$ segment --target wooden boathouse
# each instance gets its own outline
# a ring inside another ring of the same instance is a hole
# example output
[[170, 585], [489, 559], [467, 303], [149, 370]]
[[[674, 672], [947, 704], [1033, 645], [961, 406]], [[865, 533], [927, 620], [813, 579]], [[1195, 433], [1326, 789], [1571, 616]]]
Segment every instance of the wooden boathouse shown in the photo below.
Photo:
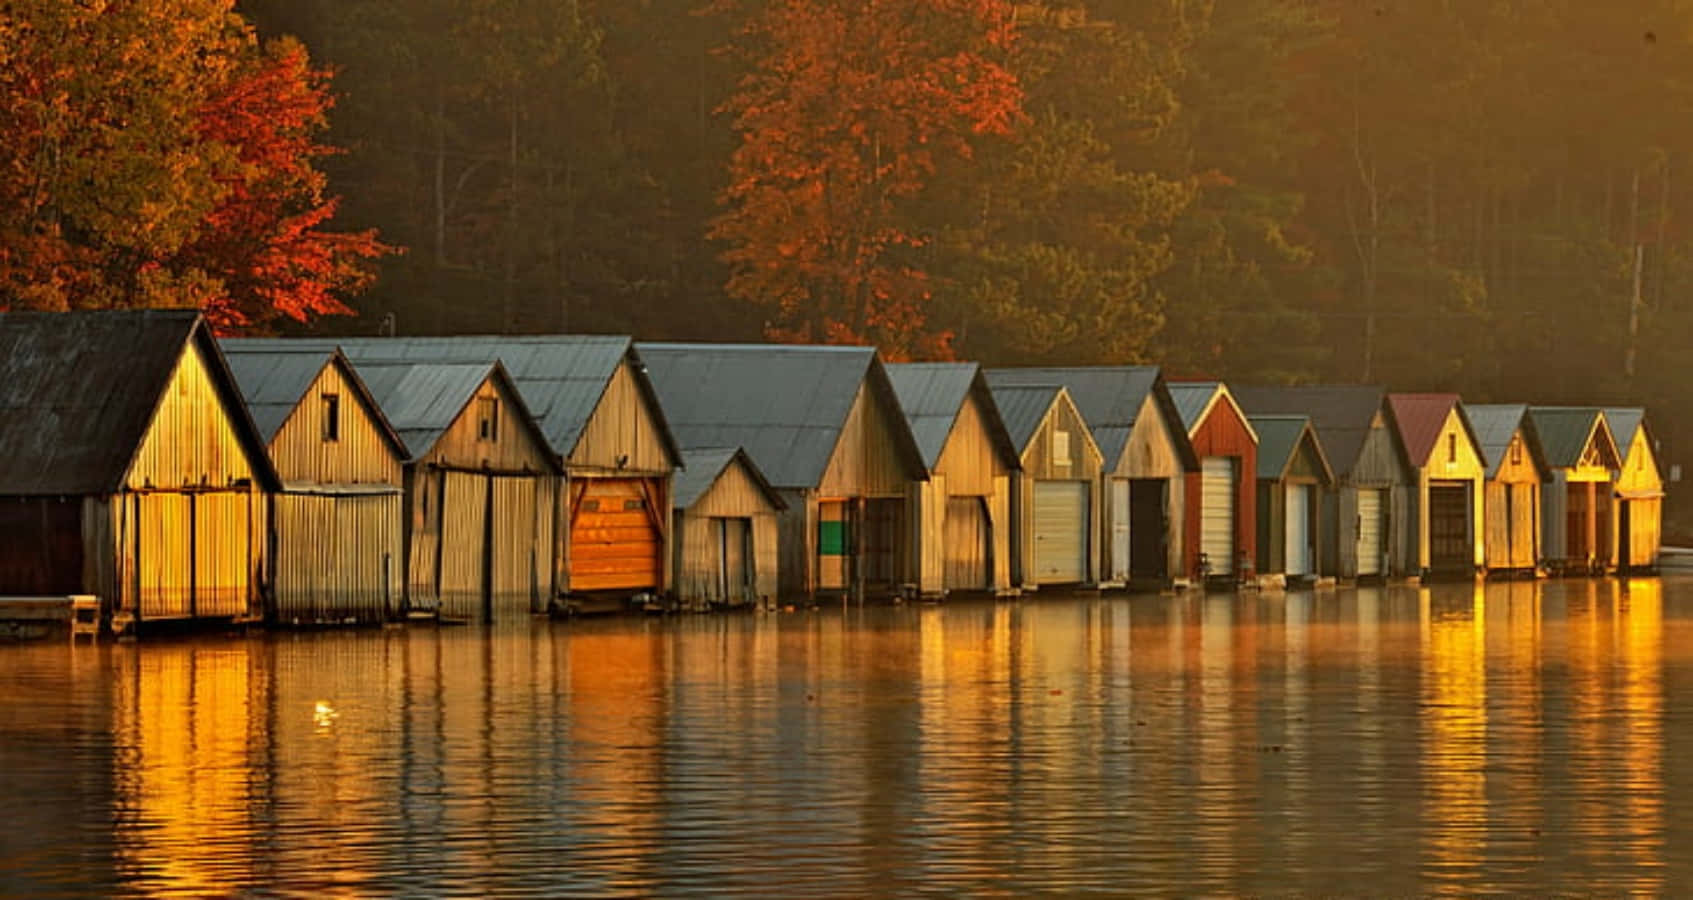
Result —
[[1542, 491], [1543, 559], [1549, 568], [1559, 573], [1602, 573], [1616, 566], [1616, 511], [1614, 507], [1613, 473], [1622, 470], [1622, 460], [1602, 410], [1594, 407], [1531, 407], [1528, 413], [1540, 439], [1551, 474]]
[[1610, 407], [1603, 410], [1622, 462], [1614, 487], [1617, 509], [1618, 569], [1630, 572], [1651, 571], [1657, 569], [1661, 538], [1661, 526], [1664, 485], [1653, 437], [1642, 408]]
[[553, 513], [558, 471], [556, 462], [506, 371], [499, 363], [442, 364], [357, 362], [356, 369], [406, 446], [406, 599], [409, 612], [432, 612], [445, 619], [477, 621], [506, 620], [544, 608], [552, 586]]
[[274, 624], [301, 625], [381, 622], [398, 614], [403, 596], [403, 515], [405, 447], [341, 351], [303, 348], [284, 341], [224, 339], [220, 343], [282, 484], [271, 503], [271, 595], [265, 618]]
[[1332, 574], [1321, 570], [1318, 548], [1330, 540], [1325, 531], [1326, 524], [1321, 512], [1323, 498], [1333, 488], [1334, 474], [1307, 416], [1249, 416], [1249, 422], [1259, 439], [1257, 454], [1257, 570], [1260, 575], [1282, 576], [1287, 583], [1308, 582], [1321, 575]]
[[786, 504], [745, 452], [739, 449], [705, 449], [683, 451], [683, 467], [674, 481], [674, 530], [676, 551], [673, 566], [676, 597], [685, 610], [775, 604], [778, 594], [778, 523]]
[[781, 514], [779, 579], [781, 599], [826, 595], [889, 596], [915, 589], [917, 574], [911, 550], [909, 499], [928, 474], [885, 369], [873, 348], [833, 346], [637, 343], [636, 351], [646, 367], [673, 433], [684, 450], [741, 446], [788, 506]]
[[1256, 509], [1257, 435], [1227, 387], [1219, 382], [1178, 382], [1170, 385], [1171, 395], [1199, 464], [1199, 471], [1189, 474], [1186, 490], [1185, 570], [1197, 577], [1237, 580], [1247, 578], [1256, 564], [1257, 514]]
[[1121, 587], [1133, 583], [1149, 587], [1165, 587], [1184, 571], [1185, 487], [1188, 475], [1198, 471], [1198, 462], [1163, 378], [1155, 366], [1102, 366], [993, 369], [988, 376], [995, 385], [1063, 385], [1083, 418], [1103, 456], [1104, 469], [1101, 498], [1101, 587]]
[[994, 398], [1020, 460], [1012, 502], [1013, 540], [1013, 581], [1025, 591], [1051, 586], [1096, 585], [1100, 562], [1101, 489], [1104, 458], [1067, 389], [1058, 385], [1001, 384], [992, 371], [988, 375]]
[[207, 324], [193, 311], [85, 311], [64, 313], [0, 313], [0, 595], [96, 595], [106, 616], [146, 622], [191, 619], [245, 620], [261, 615], [267, 538], [267, 494], [279, 486], [261, 438]]
[[1324, 499], [1318, 570], [1351, 580], [1373, 580], [1406, 573], [1410, 568], [1406, 535], [1411, 531], [1411, 499], [1413, 480], [1387, 404], [1385, 390], [1376, 386], [1241, 387], [1234, 390], [1239, 403], [1252, 415], [1307, 415], [1335, 473], [1335, 487]]
[[660, 594], [670, 590], [672, 478], [682, 459], [643, 365], [627, 336], [579, 335], [357, 338], [340, 342], [357, 366], [370, 362], [501, 363], [530, 411], [567, 483], [556, 491], [548, 531], [555, 543], [547, 555], [549, 589], [539, 609], [554, 604], [573, 611], [618, 607], [637, 597]]
[[1482, 450], [1456, 393], [1389, 393], [1389, 405], [1408, 461], [1418, 478], [1413, 502], [1416, 524], [1414, 539], [1418, 569], [1422, 575], [1473, 576], [1485, 566], [1485, 542], [1483, 532], [1486, 473]]
[[1541, 534], [1540, 494], [1551, 474], [1525, 404], [1465, 404], [1464, 408], [1479, 441], [1486, 465], [1485, 512], [1485, 568], [1489, 574], [1535, 574], [1540, 560]]
[[980, 369], [975, 363], [915, 363], [887, 365], [889, 375], [907, 422], [930, 474], [926, 481], [915, 483], [911, 507], [913, 547], [919, 591], [929, 597], [956, 591], [1009, 591], [1011, 587], [1011, 496], [1013, 476], [1021, 464]]

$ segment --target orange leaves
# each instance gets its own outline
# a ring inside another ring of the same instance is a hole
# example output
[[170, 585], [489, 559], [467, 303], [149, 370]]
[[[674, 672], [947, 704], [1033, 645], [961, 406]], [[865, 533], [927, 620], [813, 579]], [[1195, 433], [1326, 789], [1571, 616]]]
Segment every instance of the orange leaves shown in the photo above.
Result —
[[999, 0], [780, 0], [760, 10], [742, 32], [751, 70], [728, 105], [741, 136], [721, 198], [728, 211], [713, 223], [712, 236], [728, 243], [729, 294], [752, 303], [776, 307], [779, 317], [767, 331], [776, 340], [872, 341], [892, 355], [948, 354], [948, 341], [926, 333], [930, 281], [917, 251], [931, 240], [914, 210], [939, 165], [969, 161], [976, 140], [1007, 133], [1021, 115], [1021, 92], [1000, 59], [1014, 37], [1010, 4]]

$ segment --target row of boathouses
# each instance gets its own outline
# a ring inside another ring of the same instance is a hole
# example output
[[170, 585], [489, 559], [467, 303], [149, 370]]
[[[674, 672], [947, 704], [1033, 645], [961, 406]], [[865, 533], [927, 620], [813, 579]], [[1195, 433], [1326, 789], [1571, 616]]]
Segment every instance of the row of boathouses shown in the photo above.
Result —
[[194, 312], [0, 313], [0, 596], [95, 595], [112, 621], [264, 620], [279, 624], [374, 622], [409, 616], [491, 621], [553, 611], [677, 603], [690, 608], [801, 601], [822, 596], [941, 596], [956, 592], [1008, 594], [1058, 586], [1159, 589], [1184, 585], [1256, 586], [1290, 581], [1652, 569], [1657, 559], [1663, 489], [1655, 444], [1641, 409], [1464, 404], [1455, 394], [1401, 394], [1374, 387], [1252, 387], [1166, 380], [1154, 366], [986, 369], [971, 363], [886, 364], [870, 347], [641, 343], [622, 336], [573, 336], [217, 340]]

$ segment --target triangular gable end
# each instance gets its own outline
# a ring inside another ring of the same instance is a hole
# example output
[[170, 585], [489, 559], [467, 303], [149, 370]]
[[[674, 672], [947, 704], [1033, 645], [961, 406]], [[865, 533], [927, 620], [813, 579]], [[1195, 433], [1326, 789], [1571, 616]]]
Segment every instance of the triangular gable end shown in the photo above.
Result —
[[608, 379], [588, 419], [565, 461], [568, 466], [635, 473], [665, 473], [679, 466], [681, 461], [650, 386], [644, 389], [632, 354], [625, 354]]
[[1621, 469], [1623, 461], [1603, 410], [1599, 412], [1595, 416], [1579, 460], [1579, 465], [1607, 469], [1614, 472]]
[[[890, 381], [877, 358], [872, 357], [844, 418], [836, 432], [835, 441], [816, 487], [825, 496], [891, 496], [903, 493], [906, 482], [926, 480], [929, 474]], [[858, 459], [851, 455], [849, 441], [861, 441]]]
[[1219, 382], [1215, 386], [1211, 396], [1199, 415], [1195, 417], [1193, 427], [1189, 429], [1188, 434], [1190, 440], [1195, 436], [1221, 404], [1225, 404], [1256, 445], [1260, 439], [1244, 411], [1235, 400], [1224, 384]]

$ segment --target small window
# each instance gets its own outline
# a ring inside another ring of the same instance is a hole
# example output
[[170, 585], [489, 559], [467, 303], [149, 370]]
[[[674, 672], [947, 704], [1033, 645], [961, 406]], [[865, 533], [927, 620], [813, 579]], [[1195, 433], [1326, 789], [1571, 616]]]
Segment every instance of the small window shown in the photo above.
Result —
[[1453, 463], [1457, 462], [1456, 435], [1449, 433], [1447, 436], [1448, 462]]
[[322, 394], [322, 423], [321, 432], [322, 440], [326, 442], [334, 442], [339, 440], [339, 395], [332, 393]]
[[1052, 436], [1052, 448], [1053, 462], [1055, 466], [1068, 467], [1071, 463], [1070, 434], [1067, 430], [1055, 429]]
[[600, 510], [600, 502], [597, 500], [585, 500], [580, 503], [580, 510], [584, 512], [596, 512]]
[[478, 398], [478, 441], [497, 441], [499, 429], [499, 400], [495, 398]]
[[646, 506], [644, 499], [629, 499], [624, 501], [623, 508], [626, 511], [642, 510]]
[[1513, 439], [1510, 450], [1510, 460], [1513, 465], [1519, 465], [1523, 462], [1522, 455], [1523, 447], [1520, 439]]

